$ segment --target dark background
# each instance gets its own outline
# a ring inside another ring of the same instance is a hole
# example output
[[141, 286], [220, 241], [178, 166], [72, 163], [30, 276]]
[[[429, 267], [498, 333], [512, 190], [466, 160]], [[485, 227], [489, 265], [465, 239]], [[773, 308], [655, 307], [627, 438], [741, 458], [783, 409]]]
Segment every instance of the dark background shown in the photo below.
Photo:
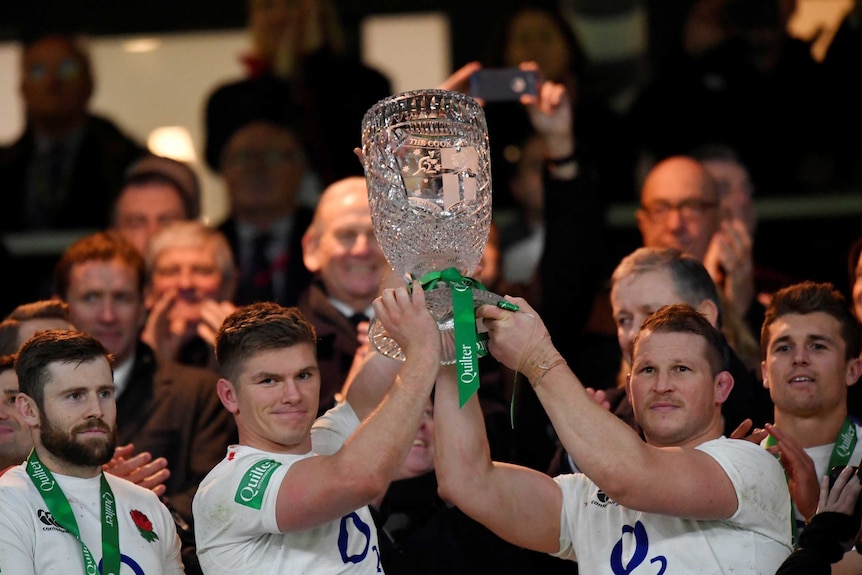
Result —
[[[149, 0], [141, 2], [94, 0], [26, 0], [22, 2], [7, 2], [0, 20], [0, 41], [26, 40], [45, 32], [71, 32], [100, 36], [243, 29], [246, 25], [246, 0]], [[761, 218], [755, 241], [755, 260], [770, 269], [802, 278], [832, 282], [847, 294], [848, 287], [846, 260], [848, 247], [862, 231], [862, 218], [854, 212], [819, 217]], [[433, 11], [446, 13], [450, 20], [452, 44], [452, 70], [468, 61], [484, 58], [508, 11], [527, 2], [517, 0], [333, 0], [345, 33], [348, 51], [359, 53], [358, 29], [363, 18], [372, 14], [403, 14]], [[674, 18], [690, 0], [643, 0], [649, 11], [648, 32], [651, 41], [647, 56], [654, 65], [675, 24]], [[612, 232], [611, 251], [623, 255], [639, 245], [640, 239], [636, 229], [625, 224]], [[631, 4], [632, 0], [604, 0], [603, 10], [613, 11], [615, 6]], [[421, 37], [411, 49], [421, 54]], [[574, 226], [578, 215], [572, 214]], [[809, 199], [816, 202], [818, 193]]]
[[[21, 2], [8, 3], [0, 20], [0, 40], [24, 40], [44, 32], [75, 32], [95, 36], [222, 30], [244, 28], [246, 24], [246, 5], [244, 0], [153, 0], [139, 1], [77, 0], [25, 0]], [[480, 55], [507, 10], [522, 3], [514, 0], [335, 0], [334, 3], [345, 32], [348, 48], [358, 53], [358, 31], [361, 20], [369, 14], [390, 14], [441, 11], [450, 15], [452, 33], [453, 65], [459, 65]]]

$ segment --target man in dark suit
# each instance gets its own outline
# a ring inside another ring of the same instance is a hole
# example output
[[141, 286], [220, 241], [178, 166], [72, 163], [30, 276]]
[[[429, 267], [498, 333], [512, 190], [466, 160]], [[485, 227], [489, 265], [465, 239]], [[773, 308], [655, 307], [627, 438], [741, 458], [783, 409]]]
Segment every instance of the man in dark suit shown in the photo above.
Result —
[[29, 43], [23, 52], [21, 63], [21, 90], [26, 116], [25, 132], [12, 145], [0, 149], [0, 179], [3, 183], [3, 210], [0, 214], [0, 229], [7, 231], [52, 229], [104, 228], [108, 223], [111, 201], [121, 185], [125, 168], [134, 160], [146, 152], [145, 148], [125, 134], [109, 120], [90, 114], [88, 108], [94, 85], [90, 61], [72, 36], [48, 35]]
[[301, 292], [310, 281], [310, 274], [302, 263], [301, 238], [311, 219], [311, 211], [299, 205], [298, 194], [308, 174], [305, 149], [297, 127], [298, 108], [294, 104], [288, 84], [273, 77], [265, 77], [221, 86], [209, 97], [206, 107], [206, 155], [209, 165], [223, 176], [229, 198], [229, 215], [219, 228], [231, 244], [239, 272], [235, 304], [241, 305], [257, 301], [274, 301], [283, 305], [295, 305]]
[[318, 363], [321, 373], [320, 401], [319, 408], [321, 412], [333, 406], [336, 394], [341, 388], [351, 368], [357, 351], [360, 347], [358, 339], [368, 332], [368, 320], [374, 315], [371, 303], [378, 294], [387, 263], [374, 235], [365, 177], [351, 176], [328, 186], [321, 196], [311, 224], [303, 237], [303, 259], [307, 268], [315, 274], [315, 279], [301, 296], [298, 306], [306, 319], [314, 325], [318, 339]]
[[145, 278], [145, 266], [143, 258], [131, 243], [112, 232], [95, 232], [73, 243], [62, 255], [56, 266], [55, 281], [58, 296], [68, 303], [72, 321], [77, 328], [97, 338], [112, 355], [117, 408], [118, 440], [120, 444], [133, 444], [135, 452], [149, 452], [153, 459], [165, 458], [170, 475], [165, 482], [165, 499], [175, 510], [175, 516], [184, 545], [183, 559], [187, 573], [199, 573], [193, 543], [191, 503], [200, 481], [223, 457], [228, 445], [237, 441], [236, 430], [231, 415], [222, 408], [216, 392], [217, 374], [208, 370], [183, 365], [159, 357], [138, 338], [146, 313], [143, 290]]

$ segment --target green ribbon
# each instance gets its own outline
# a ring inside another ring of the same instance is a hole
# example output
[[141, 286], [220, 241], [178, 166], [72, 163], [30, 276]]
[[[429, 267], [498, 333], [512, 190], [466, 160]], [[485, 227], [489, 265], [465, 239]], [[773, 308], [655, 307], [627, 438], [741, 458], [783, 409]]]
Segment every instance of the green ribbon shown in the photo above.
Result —
[[[856, 428], [853, 422], [847, 417], [842, 425], [840, 432], [834, 443], [827, 470], [828, 474], [833, 467], [843, 467], [847, 465], [855, 449], [857, 441]], [[791, 500], [791, 512], [792, 542], [795, 547], [798, 535], [798, 527], [796, 517], [796, 509], [795, 504]], [[768, 447], [776, 445], [777, 441], [772, 435], [768, 435], [764, 444]], [[785, 476], [788, 478], [785, 471]]]
[[454, 330], [459, 397], [461, 407], [475, 394], [479, 387], [479, 376], [478, 359], [488, 354], [487, 333], [478, 334], [476, 327], [475, 308], [473, 296], [473, 288], [488, 291], [479, 281], [462, 275], [456, 268], [448, 268], [441, 271], [428, 272], [419, 281], [424, 291], [429, 291], [442, 283], [449, 286], [452, 294]]
[[[58, 525], [73, 535], [81, 545], [86, 575], [96, 575], [101, 572], [92, 554], [81, 538], [75, 517], [67, 498], [49, 470], [40, 460], [34, 449], [27, 460], [26, 471], [47, 505], [49, 511]], [[119, 534], [116, 501], [104, 474], [101, 472], [100, 485], [100, 500], [102, 504], [101, 524], [102, 542], [102, 565], [101, 574], [106, 575], [118, 575], [120, 571], [121, 559], [119, 548]]]

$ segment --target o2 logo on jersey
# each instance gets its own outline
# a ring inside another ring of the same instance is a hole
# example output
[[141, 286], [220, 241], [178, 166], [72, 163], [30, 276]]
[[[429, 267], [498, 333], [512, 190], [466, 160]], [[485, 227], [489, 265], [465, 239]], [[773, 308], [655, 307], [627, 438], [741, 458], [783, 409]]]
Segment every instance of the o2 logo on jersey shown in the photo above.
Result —
[[[622, 536], [615, 545], [611, 554], [610, 565], [614, 575], [625, 575], [635, 573], [635, 570], [643, 564], [649, 553], [649, 544], [647, 532], [643, 524], [638, 520], [634, 526], [624, 525], [622, 529]], [[657, 571], [642, 570], [637, 573], [653, 573], [657, 575], [663, 575], [667, 568], [667, 560], [665, 556], [659, 555], [648, 560], [650, 564], [657, 564]], [[623, 565], [623, 555], [624, 543], [627, 534], [631, 534], [634, 539], [635, 548], [628, 563]]]
[[[128, 565], [135, 575], [146, 575], [142, 567], [130, 557], [124, 554], [121, 554], [121, 564]], [[102, 560], [100, 559], [98, 566], [100, 574], [102, 571]]]
[[[371, 527], [362, 520], [354, 511], [342, 518], [339, 529], [338, 544], [339, 551], [343, 562], [357, 564], [362, 562], [368, 554], [369, 548], [377, 555], [377, 572], [382, 572], [379, 550], [376, 545], [371, 547]], [[352, 553], [349, 548], [352, 546], [355, 551], [357, 547], [362, 546], [361, 551]]]

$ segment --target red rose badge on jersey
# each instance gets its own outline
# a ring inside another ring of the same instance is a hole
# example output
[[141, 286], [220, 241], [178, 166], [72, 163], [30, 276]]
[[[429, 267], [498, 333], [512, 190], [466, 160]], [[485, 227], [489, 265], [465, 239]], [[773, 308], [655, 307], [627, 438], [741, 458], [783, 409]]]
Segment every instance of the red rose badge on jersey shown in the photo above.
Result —
[[132, 510], [130, 513], [132, 519], [143, 538], [149, 542], [152, 542], [158, 540], [158, 536], [153, 530], [153, 526], [151, 522], [145, 514], [137, 510]]

